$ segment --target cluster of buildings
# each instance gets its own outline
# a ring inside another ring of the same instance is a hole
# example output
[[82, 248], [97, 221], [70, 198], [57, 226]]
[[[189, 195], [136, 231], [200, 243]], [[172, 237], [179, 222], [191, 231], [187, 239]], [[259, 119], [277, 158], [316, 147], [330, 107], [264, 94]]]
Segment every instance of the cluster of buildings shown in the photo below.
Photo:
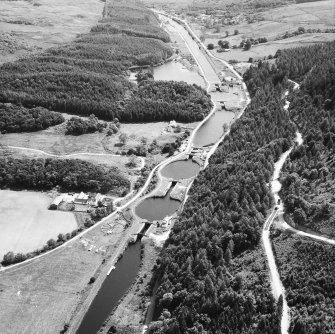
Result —
[[215, 12], [208, 14], [209, 13], [204, 13], [197, 15], [192, 15], [191, 18], [196, 22], [201, 22], [205, 27], [210, 28], [216, 25], [224, 26], [225, 25], [233, 25], [241, 23], [245, 19], [243, 14], [239, 14], [235, 15], [227, 13], [227, 11], [221, 10], [215, 10]]
[[80, 205], [86, 205], [90, 206], [97, 207], [101, 204], [104, 205], [108, 200], [105, 195], [103, 195], [99, 193], [86, 193], [83, 192], [79, 193], [67, 193], [61, 194], [54, 199], [49, 208], [49, 209], [53, 210], [57, 210], [59, 207], [61, 203], [75, 204]]

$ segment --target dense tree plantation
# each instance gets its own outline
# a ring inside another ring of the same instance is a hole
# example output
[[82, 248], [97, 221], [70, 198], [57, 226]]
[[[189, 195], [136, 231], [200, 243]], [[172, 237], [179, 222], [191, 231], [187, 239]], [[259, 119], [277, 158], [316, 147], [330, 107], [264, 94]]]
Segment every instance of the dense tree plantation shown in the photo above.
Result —
[[277, 262], [282, 280], [286, 290], [286, 296], [291, 314], [291, 324], [290, 333], [295, 334], [325, 334], [334, 332], [335, 324], [335, 274], [334, 270], [335, 266], [335, 251], [334, 246], [303, 239], [298, 236], [292, 236], [285, 233], [281, 234], [277, 232], [273, 238], [274, 247], [277, 257]]
[[126, 110], [126, 116], [129, 121], [140, 121], [144, 122], [157, 121], [167, 121], [174, 119], [180, 122], [189, 122], [202, 120], [208, 113], [211, 108], [211, 103], [210, 98], [204, 89], [196, 85], [189, 85], [184, 82], [170, 81], [156, 81], [142, 81], [139, 86], [137, 93], [134, 98], [127, 101]]
[[[117, 118], [121, 121], [126, 122], [175, 120], [180, 122], [199, 121], [210, 109], [210, 100], [203, 90], [195, 87], [187, 89], [184, 84], [182, 95], [184, 100], [175, 101], [173, 92], [182, 89], [174, 83], [158, 83], [152, 82], [147, 90], [139, 88], [128, 80], [128, 68], [134, 66], [151, 66], [160, 63], [173, 55], [172, 48], [167, 44], [169, 40], [168, 36], [160, 27], [156, 16], [142, 5], [133, 0], [128, 1], [124, 0], [120, 1], [110, 1], [105, 10], [104, 17], [98, 26], [93, 28], [91, 32], [80, 36], [71, 44], [49, 49], [37, 56], [2, 65], [0, 69], [0, 102], [8, 102], [22, 105], [28, 108], [39, 106], [61, 112], [87, 116], [94, 114], [100, 119], [111, 120]], [[164, 95], [167, 89], [171, 93], [161, 102], [160, 97]], [[145, 91], [150, 92], [150, 97], [143, 95]], [[188, 103], [193, 99], [195, 103]]]
[[[1, 67], [1, 69], [7, 72], [35, 73], [40, 70], [43, 72], [70, 72], [79, 70], [117, 76], [123, 74], [131, 64], [127, 63], [128, 62], [122, 63], [118, 61], [106, 61], [98, 59], [75, 59], [64, 57], [49, 56], [43, 54], [29, 58], [21, 59], [17, 61], [9, 63], [4, 63]], [[119, 76], [118, 80], [120, 80]]]
[[[294, 53], [289, 50], [282, 52], [289, 74], [301, 79], [300, 91], [292, 94], [292, 102], [289, 109], [293, 120], [298, 126], [303, 136], [304, 143], [293, 151], [283, 170], [283, 186], [281, 194], [286, 208], [286, 218], [289, 223], [309, 228], [313, 230], [335, 236], [335, 227], [334, 223], [335, 213], [334, 199], [335, 195], [335, 91], [335, 42], [324, 45], [297, 49]], [[296, 70], [297, 65], [305, 75], [301, 76]], [[308, 56], [304, 56], [306, 51]]]
[[0, 188], [18, 189], [39, 190], [48, 190], [54, 187], [59, 186], [63, 192], [70, 191], [88, 191], [106, 193], [111, 192], [120, 194], [129, 189], [130, 183], [125, 177], [121, 175], [119, 170], [116, 167], [108, 168], [102, 165], [97, 165], [78, 159], [66, 159], [62, 160], [52, 159], [18, 159], [6, 157], [7, 158], [0, 158]]
[[92, 31], [107, 32], [121, 32], [133, 36], [146, 37], [158, 39], [167, 42], [170, 40], [168, 35], [164, 30], [160, 29], [160, 23], [152, 12], [149, 11], [138, 2], [130, 1], [114, 1], [108, 3], [106, 9], [105, 18], [101, 20], [101, 24], [96, 27], [92, 28]]
[[273, 202], [268, 184], [272, 176], [274, 162], [277, 161], [282, 152], [287, 150], [293, 142], [296, 127], [290, 120], [290, 115], [283, 107], [283, 93], [288, 84], [285, 73], [265, 63], [259, 63], [258, 67], [253, 67], [245, 74], [245, 81], [251, 93], [252, 99], [243, 116], [232, 125], [231, 131], [211, 158], [208, 167], [200, 173], [192, 186], [182, 214], [176, 223], [155, 267], [153, 284], [158, 281], [156, 310], [157, 320], [151, 325], [150, 333], [209, 333], [213, 334], [240, 333], [280, 333], [281, 301], [277, 302], [273, 299], [268, 281], [267, 268], [260, 244], [260, 234], [267, 214]]
[[90, 59], [111, 60], [138, 65], [138, 66], [156, 64], [161, 62], [165, 59], [172, 55], [170, 47], [162, 41], [156, 39], [119, 35], [108, 36], [110, 35], [91, 34], [78, 38], [75, 42], [69, 45], [48, 50], [47, 55], [73, 58], [80, 59]]
[[44, 108], [40, 107], [29, 109], [19, 106], [10, 104], [6, 104], [0, 103], [0, 132], [5, 133], [12, 132], [36, 131], [48, 128], [50, 126], [56, 125], [64, 122], [64, 117], [60, 113], [54, 112]]

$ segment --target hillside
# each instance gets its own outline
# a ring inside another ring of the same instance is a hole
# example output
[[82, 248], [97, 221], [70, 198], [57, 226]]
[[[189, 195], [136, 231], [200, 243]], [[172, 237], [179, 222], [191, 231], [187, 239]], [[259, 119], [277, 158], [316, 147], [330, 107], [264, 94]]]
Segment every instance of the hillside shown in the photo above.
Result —
[[[190, 93], [185, 95], [183, 103], [176, 105], [174, 100], [166, 99], [162, 106], [158, 94], [151, 94], [150, 98], [143, 97], [141, 90], [128, 81], [128, 68], [134, 66], [151, 66], [162, 63], [173, 54], [167, 33], [161, 28], [155, 15], [141, 4], [133, 0], [129, 1], [108, 1], [104, 11], [104, 16], [98, 25], [93, 27], [89, 33], [78, 36], [72, 43], [49, 49], [36, 56], [5, 64], [0, 67], [0, 102], [8, 102], [22, 105], [27, 108], [39, 106], [55, 111], [88, 116], [94, 114], [101, 119], [110, 120], [117, 118], [122, 122], [175, 120], [187, 122], [201, 120], [210, 109], [210, 100], [204, 90], [199, 87], [191, 88]], [[195, 103], [194, 109], [189, 110], [188, 102], [194, 95], [198, 95], [200, 103]], [[163, 84], [152, 82], [150, 86], [157, 86], [154, 90], [159, 92]], [[165, 83], [178, 94], [175, 83]], [[142, 110], [147, 110], [146, 114], [142, 116]], [[164, 114], [160, 111], [165, 108]], [[141, 105], [140, 109], [135, 105]]]

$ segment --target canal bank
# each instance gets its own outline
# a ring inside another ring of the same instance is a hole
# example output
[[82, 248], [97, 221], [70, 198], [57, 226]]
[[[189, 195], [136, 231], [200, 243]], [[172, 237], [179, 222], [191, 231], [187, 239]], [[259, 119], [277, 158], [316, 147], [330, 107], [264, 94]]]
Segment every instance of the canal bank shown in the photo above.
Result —
[[[164, 179], [178, 179], [189, 176], [191, 181], [185, 189], [184, 204], [187, 199], [187, 193], [191, 185], [194, 178], [200, 170], [196, 168], [190, 172], [186, 168], [190, 164], [189, 160], [185, 160], [185, 155], [189, 156], [194, 149], [194, 139], [202, 126], [204, 135], [211, 131], [211, 122], [207, 122], [217, 111], [220, 104], [220, 100], [229, 98], [233, 93], [232, 91], [216, 93], [211, 95], [214, 107], [211, 112], [198, 126], [192, 133], [189, 139], [185, 144], [184, 151], [179, 153], [157, 167], [156, 172], [159, 180], [156, 189], [132, 204], [133, 212], [136, 212], [137, 204], [141, 205], [145, 200], [152, 200], [151, 205], [147, 205], [145, 212], [145, 218], [154, 219], [147, 216], [148, 210], [156, 211], [153, 205], [155, 200], [153, 196], [154, 192], [161, 187]], [[143, 316], [143, 307], [146, 309], [149, 305], [151, 295], [143, 294], [141, 299], [136, 291], [139, 287], [137, 283], [133, 285], [110, 317], [108, 321], [104, 323], [101, 333], [107, 333], [110, 328], [114, 328], [118, 330], [127, 328], [130, 332], [139, 333], [142, 331], [141, 324], [144, 321]], [[203, 158], [203, 163], [202, 168], [206, 166], [211, 155], [219, 143], [229, 131], [229, 127], [234, 119], [237, 119], [243, 112], [248, 102], [247, 95], [245, 91], [240, 89], [240, 101], [244, 108], [238, 107], [238, 113], [235, 113], [233, 118], [223, 130], [223, 124], [221, 124], [222, 131], [218, 132], [214, 140], [209, 143], [207, 147], [200, 146], [196, 148], [201, 150], [206, 153]], [[208, 93], [212, 90], [216, 83], [221, 81], [217, 75], [216, 75], [212, 66], [205, 66], [205, 70], [200, 64], [194, 52], [192, 53], [206, 79]], [[191, 52], [194, 49], [199, 50], [199, 46], [189, 37], [188, 46]], [[145, 272], [141, 274], [142, 278], [149, 275], [155, 262], [152, 262]], [[155, 247], [154, 241], [150, 240], [145, 237], [146, 242], [152, 243], [146, 248]], [[213, 71], [216, 77], [213, 82], [207, 81], [208, 77], [213, 76]], [[183, 205], [180, 201], [177, 210], [182, 210]], [[162, 213], [158, 218], [163, 218], [168, 213]], [[167, 237], [170, 231], [160, 234]], [[187, 43], [187, 36], [180, 37]], [[137, 295], [138, 304], [131, 302], [135, 300]], [[228, 70], [223, 64], [222, 70]], [[211, 72], [207, 77], [206, 70]], [[142, 284], [141, 289], [143, 290], [146, 286]], [[151, 227], [149, 234], [153, 233]], [[206, 56], [201, 61], [206, 61]], [[144, 259], [143, 263], [149, 262]], [[186, 30], [185, 35], [189, 36]], [[179, 169], [179, 164], [183, 168]], [[142, 317], [138, 316], [142, 313]], [[169, 189], [170, 192], [174, 189]]]

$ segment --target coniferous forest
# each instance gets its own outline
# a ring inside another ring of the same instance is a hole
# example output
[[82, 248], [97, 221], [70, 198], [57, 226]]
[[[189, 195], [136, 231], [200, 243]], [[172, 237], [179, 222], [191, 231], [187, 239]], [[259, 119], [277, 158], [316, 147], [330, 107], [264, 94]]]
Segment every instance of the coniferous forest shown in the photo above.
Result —
[[[293, 151], [288, 162], [284, 167], [282, 195], [285, 204], [287, 215], [286, 219], [292, 224], [309, 228], [316, 231], [335, 236], [335, 227], [334, 223], [335, 211], [334, 201], [335, 197], [335, 94], [335, 42], [324, 45], [298, 49], [294, 52], [286, 51], [283, 55], [283, 61], [289, 69], [289, 76], [300, 79], [301, 85], [300, 90], [292, 95], [290, 109], [291, 117], [302, 133], [304, 141], [302, 145]], [[301, 69], [303, 76], [297, 72], [297, 68]]]
[[[156, 320], [150, 327], [150, 334], [175, 333], [280, 333], [281, 298], [276, 304], [269, 287], [268, 273], [260, 243], [261, 230], [273, 201], [268, 184], [272, 176], [274, 163], [293, 143], [297, 127], [301, 128], [306, 112], [314, 116], [305, 122], [319, 142], [314, 144], [324, 146], [314, 163], [329, 162], [327, 176], [334, 156], [329, 150], [334, 117], [334, 75], [329, 74], [334, 72], [334, 42], [325, 45], [278, 52], [275, 66], [260, 62], [245, 73], [244, 78], [252, 99], [243, 116], [233, 124], [231, 131], [211, 158], [208, 167], [200, 173], [190, 190], [190, 196], [155, 266], [153, 284], [158, 281], [159, 285], [156, 294]], [[306, 327], [304, 317], [314, 311], [312, 306], [327, 300], [322, 310], [331, 306], [331, 311], [319, 314], [314, 319], [326, 321], [327, 317], [333, 316], [334, 303], [333, 294], [334, 269], [331, 263], [332, 250], [313, 242], [311, 247], [319, 249], [323, 260], [317, 265], [312, 265], [312, 258], [305, 256], [304, 264], [298, 262], [310, 248], [300, 240], [299, 247], [293, 247], [297, 259], [292, 260], [297, 264], [291, 267], [283, 260], [283, 269], [279, 267], [288, 295], [289, 306], [300, 307], [300, 318], [294, 318], [291, 327], [291, 333], [331, 333], [327, 331], [317, 331], [319, 326]], [[288, 112], [284, 108], [284, 91], [292, 85], [287, 78], [301, 81], [301, 93], [292, 93], [289, 97], [292, 102]], [[292, 161], [299, 157], [298, 152], [307, 150], [305, 145], [313, 147], [306, 138], [304, 147], [292, 151]], [[298, 165], [288, 161], [286, 168], [292, 167], [293, 172], [299, 171]], [[319, 182], [327, 182], [323, 172], [318, 172]], [[325, 278], [320, 280], [320, 266], [325, 266]], [[280, 257], [285, 258], [290, 257], [282, 246]], [[284, 200], [286, 204], [286, 193], [295, 189], [284, 187]], [[330, 65], [324, 68], [328, 73], [322, 73], [322, 61]], [[310, 163], [311, 152], [301, 160]], [[305, 278], [314, 272], [312, 281], [307, 283]], [[322, 127], [326, 130], [325, 136], [321, 136]], [[317, 78], [313, 80], [313, 70]], [[304, 106], [304, 113], [299, 115]], [[317, 123], [312, 121], [318, 117]], [[319, 210], [325, 210], [322, 205]]]
[[[136, 66], [151, 66], [160, 64], [173, 55], [173, 51], [169, 44], [169, 35], [161, 28], [155, 15], [141, 4], [133, 0], [129, 1], [122, 0], [107, 3], [104, 13], [104, 17], [97, 26], [93, 27], [90, 33], [79, 36], [75, 41], [67, 45], [49, 49], [36, 56], [5, 64], [0, 67], [0, 102], [10, 102], [29, 108], [39, 106], [55, 111], [87, 116], [94, 114], [100, 119], [111, 120], [117, 118], [123, 122], [135, 122], [164, 121], [174, 119], [181, 122], [199, 121], [209, 112], [211, 104], [210, 99], [205, 90], [197, 86], [188, 87], [179, 83], [169, 82], [164, 83], [152, 82], [146, 88], [138, 87], [127, 79], [129, 67]], [[160, 98], [167, 89], [171, 93], [162, 102]], [[145, 96], [142, 92], [148, 92], [150, 96]], [[178, 96], [178, 101], [174, 101], [174, 96]]]

